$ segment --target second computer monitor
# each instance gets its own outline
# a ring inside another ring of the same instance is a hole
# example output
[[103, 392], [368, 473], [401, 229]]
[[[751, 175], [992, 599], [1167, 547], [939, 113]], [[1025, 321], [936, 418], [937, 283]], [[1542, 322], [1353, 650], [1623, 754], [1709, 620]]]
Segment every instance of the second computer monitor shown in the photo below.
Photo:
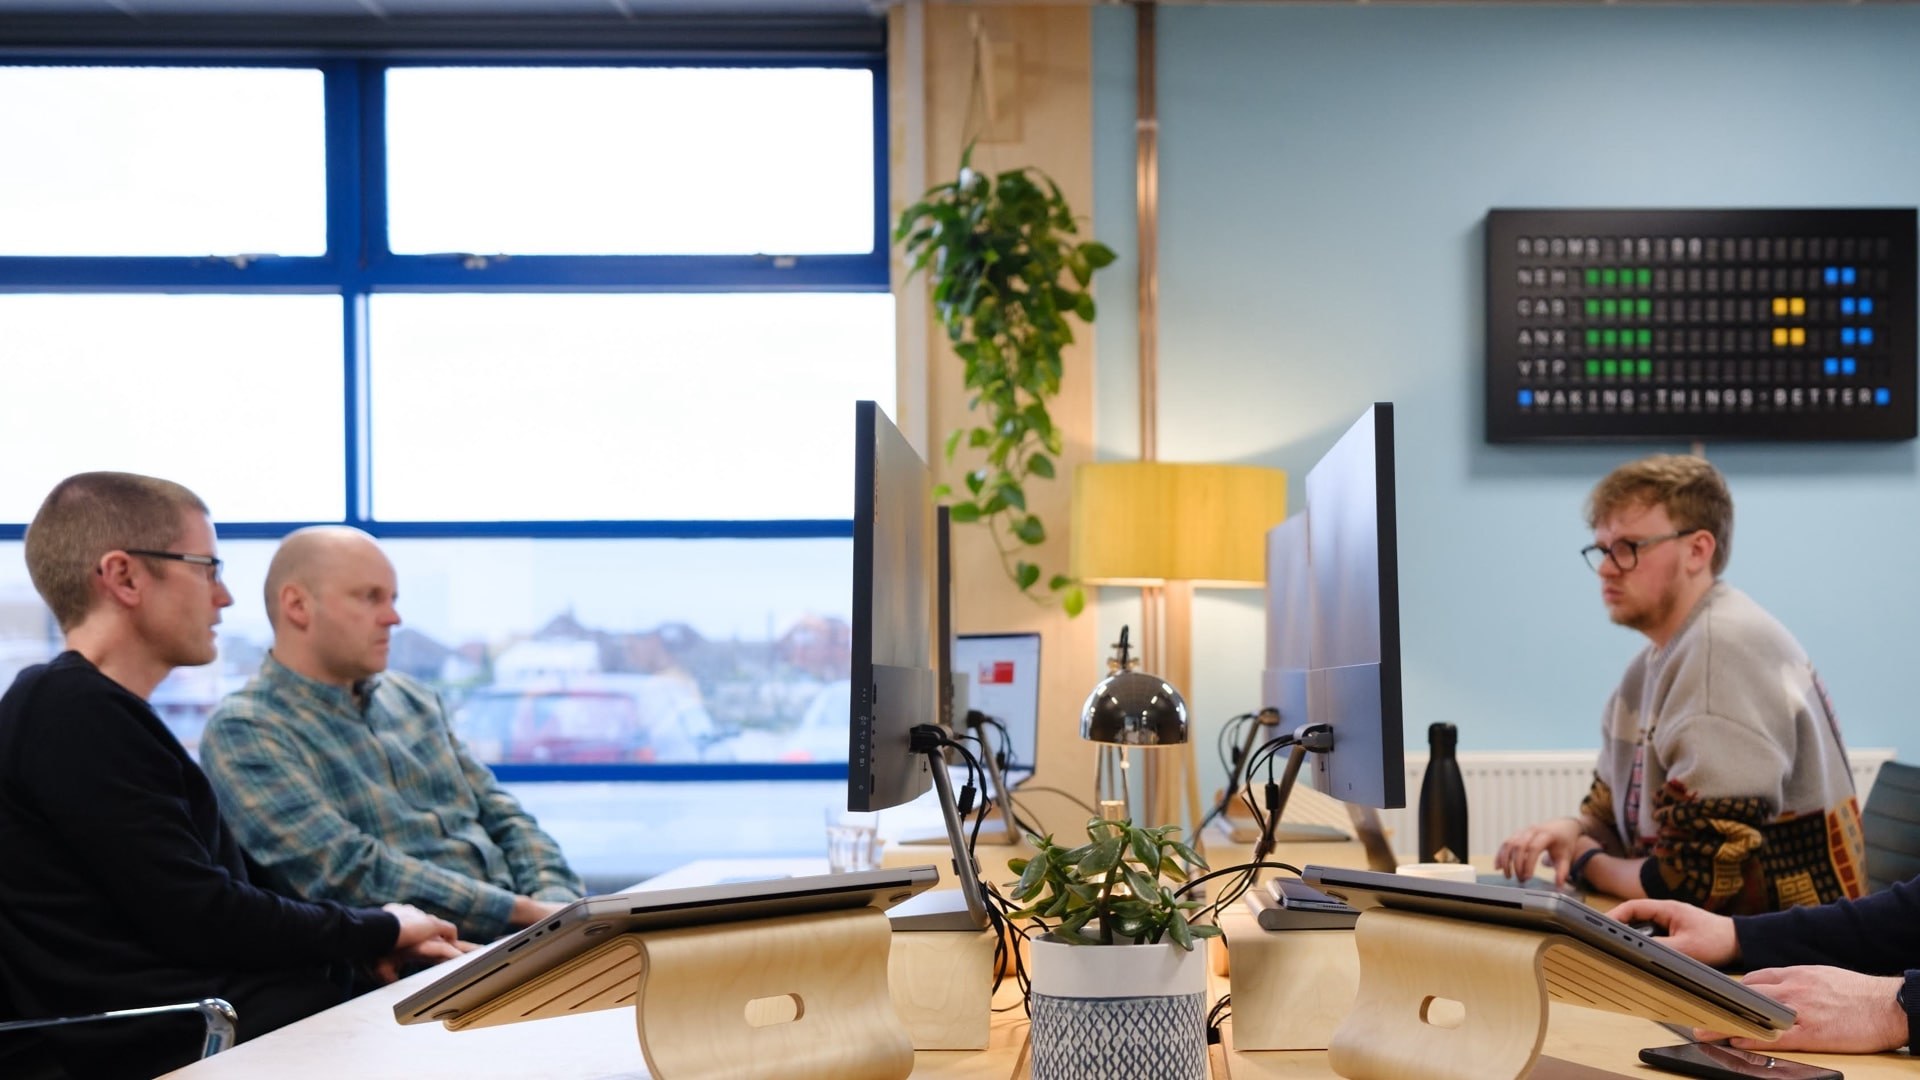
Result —
[[1268, 534], [1268, 663], [1263, 678], [1264, 703], [1279, 710], [1284, 731], [1321, 723], [1333, 730], [1333, 748], [1315, 758], [1317, 787], [1348, 803], [1383, 808], [1405, 806], [1404, 747], [1401, 690], [1392, 404], [1376, 403], [1334, 444], [1306, 476], [1306, 509]]
[[1001, 634], [961, 634], [953, 644], [953, 672], [958, 679], [965, 679], [967, 708], [999, 721], [1006, 729], [1007, 774], [1010, 781], [1032, 773], [1037, 752], [1037, 730], [1039, 710], [1041, 635], [1037, 633], [1009, 633]]

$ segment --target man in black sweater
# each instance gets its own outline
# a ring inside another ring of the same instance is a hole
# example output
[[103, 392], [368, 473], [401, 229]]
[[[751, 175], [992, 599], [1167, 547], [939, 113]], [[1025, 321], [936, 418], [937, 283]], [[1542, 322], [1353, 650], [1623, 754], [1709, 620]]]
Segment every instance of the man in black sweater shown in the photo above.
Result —
[[[214, 533], [205, 505], [183, 486], [133, 474], [88, 472], [65, 480], [47, 497], [26, 533], [26, 557], [32, 581], [63, 629], [67, 652], [22, 672], [0, 700], [0, 946], [0, 1008], [24, 1018], [71, 1015], [211, 997], [225, 997], [238, 1011], [240, 1039], [252, 1037], [340, 1001], [356, 965], [390, 980], [401, 964], [436, 962], [464, 951], [451, 924], [403, 904], [367, 909], [295, 900], [251, 884], [253, 868], [223, 822], [207, 779], [144, 699], [171, 669], [214, 660], [214, 627], [232, 597], [220, 580]], [[193, 1034], [157, 1020], [49, 1029], [48, 1040], [68, 1071], [84, 1077], [148, 1077], [189, 1061], [198, 1048]]]
[[1756, 915], [1725, 917], [1673, 900], [1629, 900], [1609, 912], [1623, 923], [1651, 921], [1667, 929], [1666, 945], [1703, 962], [1722, 967], [1738, 964], [1749, 970], [1742, 982], [1797, 1010], [1796, 1025], [1774, 1043], [1735, 1037], [1734, 1046], [1753, 1049], [1870, 1053], [1903, 1048], [1913, 1052], [1920, 1033], [1920, 878], [1865, 897]]

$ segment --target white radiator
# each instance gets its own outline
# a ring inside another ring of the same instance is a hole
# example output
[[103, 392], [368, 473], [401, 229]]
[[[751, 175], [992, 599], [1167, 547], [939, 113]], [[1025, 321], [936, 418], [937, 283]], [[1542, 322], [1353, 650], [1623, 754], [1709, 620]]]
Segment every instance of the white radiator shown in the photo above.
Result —
[[[1597, 750], [1571, 751], [1523, 751], [1461, 752], [1458, 757], [1467, 791], [1470, 851], [1489, 856], [1512, 832], [1533, 822], [1576, 813], [1591, 784]], [[1396, 854], [1412, 860], [1418, 837], [1417, 807], [1428, 754], [1410, 751], [1405, 756], [1407, 808], [1381, 811], [1381, 819], [1390, 834]], [[1848, 756], [1862, 805], [1881, 765], [1895, 757], [1891, 748], [1852, 749]]]

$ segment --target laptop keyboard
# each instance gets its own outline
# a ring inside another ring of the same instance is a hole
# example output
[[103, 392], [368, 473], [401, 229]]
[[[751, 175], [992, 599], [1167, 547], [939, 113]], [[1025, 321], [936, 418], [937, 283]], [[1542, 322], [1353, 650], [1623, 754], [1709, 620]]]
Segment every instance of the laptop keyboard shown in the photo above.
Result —
[[1577, 899], [1582, 895], [1578, 890], [1570, 885], [1558, 889], [1550, 877], [1535, 876], [1519, 882], [1500, 873], [1484, 873], [1477, 875], [1477, 884], [1523, 889], [1527, 891], [1556, 892]]

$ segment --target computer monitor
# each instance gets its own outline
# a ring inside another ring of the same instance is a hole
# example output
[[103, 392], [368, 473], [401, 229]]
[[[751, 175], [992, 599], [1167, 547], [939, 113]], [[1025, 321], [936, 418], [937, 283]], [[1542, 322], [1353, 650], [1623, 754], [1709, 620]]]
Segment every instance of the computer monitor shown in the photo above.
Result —
[[1032, 775], [1035, 765], [1040, 688], [1041, 635], [1037, 633], [958, 634], [953, 649], [955, 678], [965, 681], [968, 709], [996, 720], [1005, 727], [1006, 760], [1002, 770], [1011, 782]]
[[[1008, 781], [997, 758], [984, 750], [993, 737], [986, 716], [970, 702], [970, 689], [980, 674], [971, 656], [957, 657], [956, 650], [966, 648], [953, 633], [954, 613], [951, 522], [949, 508], [942, 506], [936, 509], [935, 620], [935, 682], [940, 726], [954, 739], [970, 736], [982, 741], [976, 759], [983, 774], [984, 796], [997, 812], [996, 820], [979, 822], [967, 832], [971, 844], [1014, 845], [1023, 837], [1013, 812]], [[944, 826], [932, 831], [904, 831], [896, 839], [905, 844], [940, 844], [949, 842]], [[1031, 682], [1037, 699], [1037, 661], [1038, 635], [1033, 635], [1034, 660], [1021, 662], [1022, 683]], [[962, 770], [961, 779], [966, 781], [972, 768], [958, 749], [950, 749], [944, 760], [949, 769]], [[997, 708], [1010, 703], [1003, 689], [991, 682], [998, 669], [988, 671], [988, 702]], [[1030, 739], [1023, 744], [1027, 771], [1036, 748]], [[994, 742], [995, 748], [1006, 749], [1007, 739]]]
[[[855, 488], [853, 534], [849, 743], [847, 806], [852, 811], [877, 811], [907, 803], [932, 787], [938, 791], [959, 892], [925, 894], [889, 913], [897, 929], [957, 929], [984, 927], [989, 919], [947, 775], [940, 747], [914, 747], [913, 729], [940, 726], [942, 669], [936, 596], [944, 583], [938, 567], [938, 530], [930, 472], [922, 459], [875, 402], [856, 402]], [[947, 909], [942, 902], [957, 897], [962, 902]]]
[[936, 506], [935, 619], [935, 665], [938, 723], [951, 735], [962, 721], [968, 705], [966, 695], [957, 682], [954, 653], [953, 610], [952, 540], [950, 507]]
[[938, 721], [934, 643], [935, 520], [929, 472], [923, 460], [874, 402], [856, 404], [856, 449], [853, 547], [849, 772], [847, 790], [849, 811], [875, 811], [912, 801], [932, 785], [932, 770], [926, 758], [908, 749], [911, 728]]
[[1325, 749], [1313, 756], [1317, 788], [1350, 804], [1382, 809], [1405, 806], [1392, 404], [1376, 402], [1315, 464], [1305, 479], [1305, 509], [1269, 532], [1266, 669], [1263, 674], [1264, 703], [1280, 712], [1280, 731], [1326, 729]]

